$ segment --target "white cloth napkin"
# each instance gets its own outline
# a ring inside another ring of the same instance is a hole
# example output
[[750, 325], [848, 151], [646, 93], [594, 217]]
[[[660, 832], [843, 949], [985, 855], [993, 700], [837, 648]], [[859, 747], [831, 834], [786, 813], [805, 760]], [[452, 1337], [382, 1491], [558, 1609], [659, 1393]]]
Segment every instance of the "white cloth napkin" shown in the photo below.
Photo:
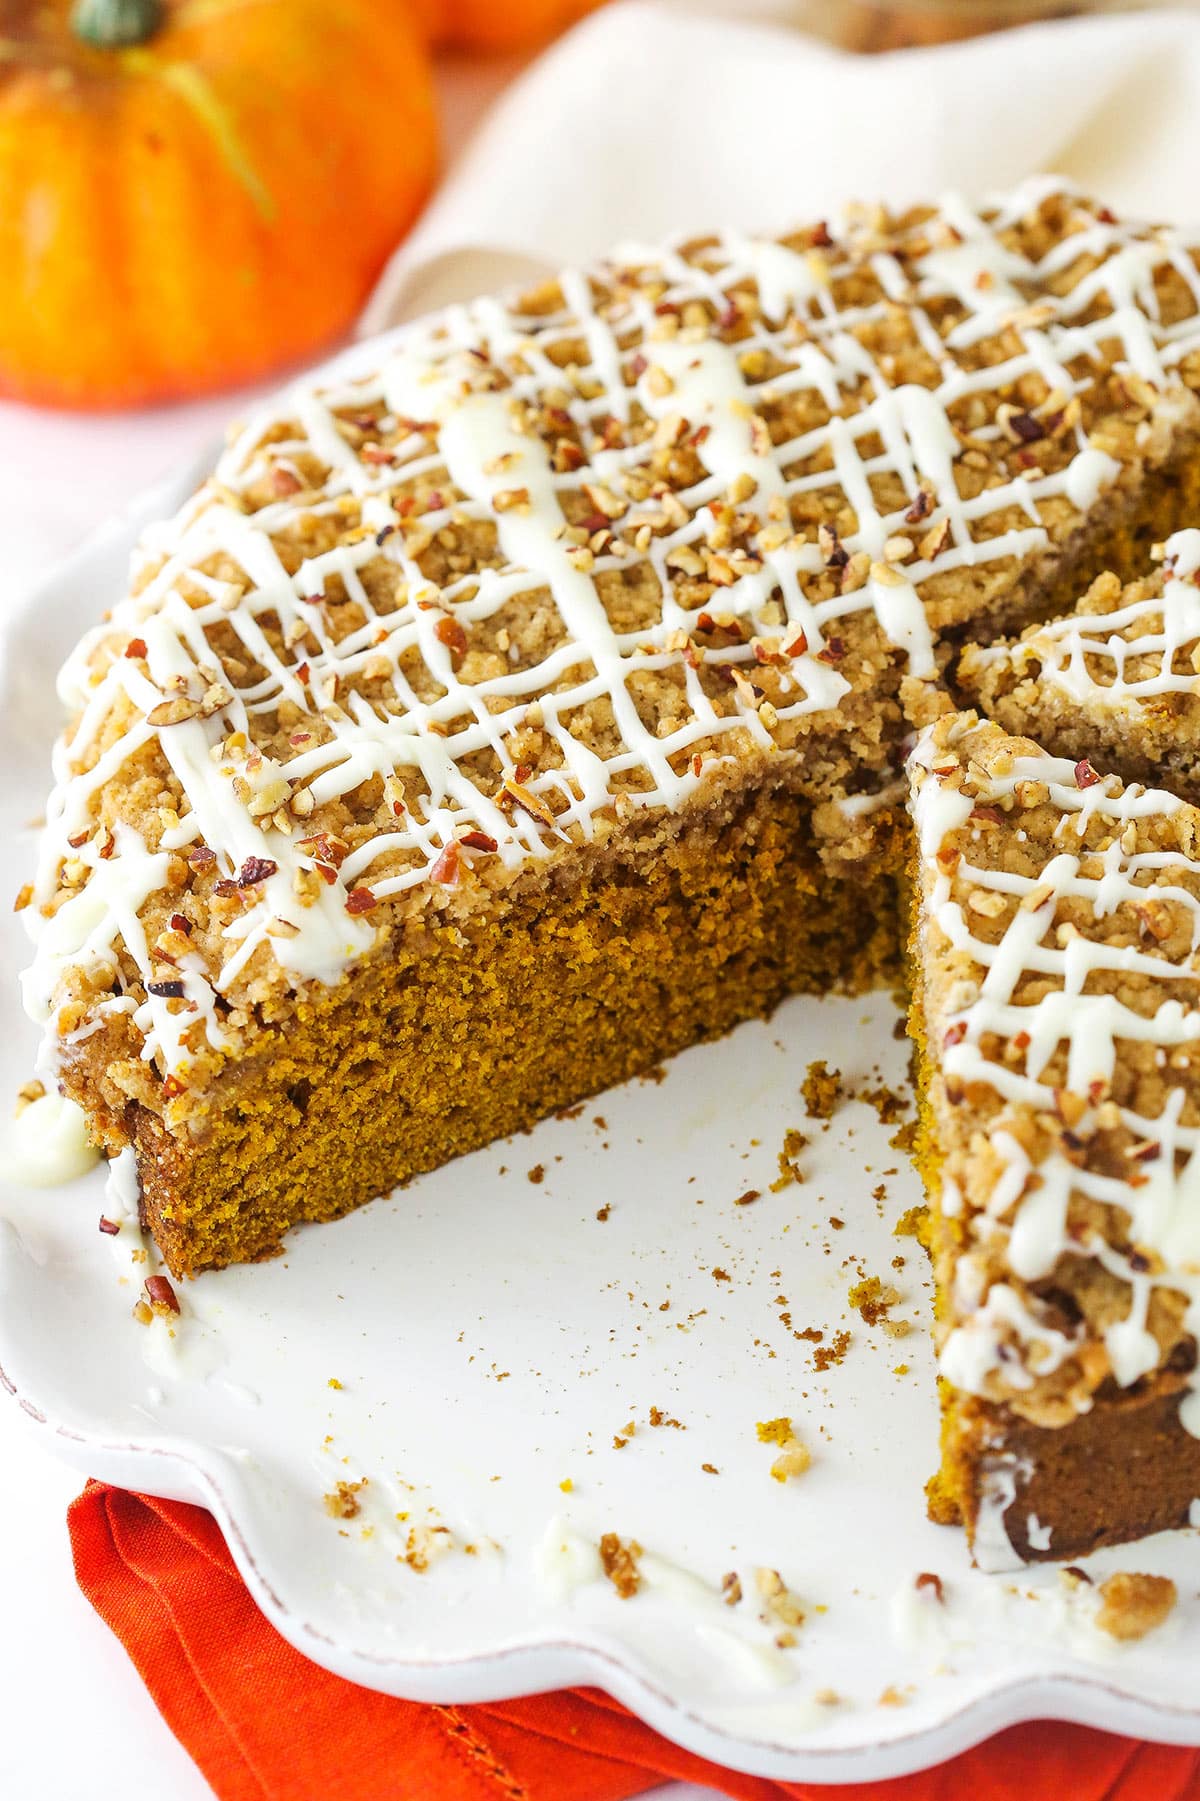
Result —
[[783, 26], [695, 15], [692, 7], [627, 0], [598, 12], [557, 43], [503, 94], [417, 229], [393, 260], [362, 320], [366, 332], [504, 282], [585, 258], [625, 239], [649, 240], [714, 224], [769, 228], [814, 218], [846, 198], [914, 200], [954, 188], [976, 196], [1040, 169], [1057, 171], [1128, 210], [1184, 220], [1200, 215], [1196, 183], [1200, 162], [1200, 17], [1190, 12], [1126, 14], [1046, 23], [947, 46], [863, 58], [831, 49]]
[[[747, 14], [786, 14], [786, 0], [621, 0], [588, 18], [510, 84], [458, 158], [424, 218], [390, 264], [360, 323], [366, 333], [447, 302], [594, 255], [614, 243], [727, 223], [760, 229], [818, 217], [846, 197], [914, 199], [955, 188], [977, 195], [1039, 169], [1054, 169], [1130, 210], [1181, 220], [1200, 214], [1193, 188], [1200, 158], [1200, 17], [1194, 11], [1111, 15], [1039, 25], [946, 47], [864, 58], [839, 53], [778, 22], [747, 22]], [[260, 390], [127, 417], [83, 419], [0, 405], [0, 543], [4, 548], [4, 590], [11, 594], [164, 469], [200, 451]], [[458, 64], [441, 77], [454, 117], [497, 73]]]

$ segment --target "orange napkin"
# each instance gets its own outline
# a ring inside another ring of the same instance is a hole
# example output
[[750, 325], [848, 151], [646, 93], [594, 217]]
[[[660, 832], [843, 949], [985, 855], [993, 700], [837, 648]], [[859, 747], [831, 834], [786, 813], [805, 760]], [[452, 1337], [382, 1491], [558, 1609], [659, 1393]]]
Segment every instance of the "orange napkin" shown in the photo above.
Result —
[[956, 1801], [1196, 1801], [1200, 1796], [1200, 1752], [1145, 1744], [1075, 1726], [1047, 1723], [1014, 1728], [932, 1771], [896, 1780], [839, 1788], [770, 1782], [723, 1770], [671, 1745], [597, 1690], [577, 1690], [492, 1705], [450, 1707], [414, 1705], [358, 1687], [307, 1661], [277, 1633], [255, 1606], [210, 1515], [199, 1507], [159, 1501], [92, 1482], [70, 1507], [68, 1520], [77, 1578], [85, 1595], [124, 1645], [168, 1724], [223, 1801], [437, 1801], [622, 1801], [672, 1779], [689, 1779], [745, 1801]]

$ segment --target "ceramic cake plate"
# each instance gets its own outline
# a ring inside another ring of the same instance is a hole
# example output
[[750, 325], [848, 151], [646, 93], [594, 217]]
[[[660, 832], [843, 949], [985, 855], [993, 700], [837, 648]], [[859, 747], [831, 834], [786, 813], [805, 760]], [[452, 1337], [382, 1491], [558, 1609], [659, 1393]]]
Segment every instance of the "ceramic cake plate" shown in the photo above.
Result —
[[[850, 1093], [901, 1085], [907, 1059], [890, 998], [792, 1000], [776, 1014], [577, 1111], [432, 1174], [340, 1223], [294, 1234], [280, 1259], [183, 1283], [176, 1327], [138, 1324], [131, 1311], [155, 1257], [131, 1225], [102, 1236], [97, 1220], [121, 1209], [99, 1170], [54, 1190], [16, 1186], [11, 1153], [0, 1164], [0, 1373], [45, 1446], [93, 1476], [212, 1508], [258, 1605], [301, 1652], [351, 1680], [411, 1699], [463, 1703], [588, 1682], [605, 1689], [670, 1738], [725, 1765], [784, 1779], [843, 1782], [892, 1776], [934, 1763], [1012, 1721], [1052, 1715], [1164, 1740], [1200, 1743], [1200, 1540], [1189, 1530], [1095, 1557], [1087, 1568], [1096, 1581], [1117, 1568], [1172, 1575], [1181, 1599], [1166, 1625], [1140, 1642], [1120, 1645], [1095, 1628], [1096, 1590], [1047, 1568], [991, 1576], [972, 1569], [961, 1536], [925, 1519], [923, 1485], [937, 1458], [928, 1266], [913, 1240], [892, 1233], [919, 1187], [876, 1104], [848, 1098], [827, 1126], [806, 1118], [799, 1087], [813, 1058], [839, 1068]], [[77, 636], [119, 592], [136, 530], [190, 493], [200, 471], [189, 468], [116, 521], [5, 621], [0, 713], [5, 871], [13, 891], [28, 874], [58, 713], [52, 678]], [[28, 945], [19, 920], [0, 910], [5, 1006], [0, 1093], [11, 1096], [33, 1073], [37, 1038], [14, 993]], [[873, 1275], [900, 1296], [873, 1326], [849, 1305], [849, 1289]], [[812, 1456], [804, 1473], [773, 1479], [784, 1420]], [[787, 1133], [808, 1136], [793, 1158], [804, 1180], [776, 1188]]]

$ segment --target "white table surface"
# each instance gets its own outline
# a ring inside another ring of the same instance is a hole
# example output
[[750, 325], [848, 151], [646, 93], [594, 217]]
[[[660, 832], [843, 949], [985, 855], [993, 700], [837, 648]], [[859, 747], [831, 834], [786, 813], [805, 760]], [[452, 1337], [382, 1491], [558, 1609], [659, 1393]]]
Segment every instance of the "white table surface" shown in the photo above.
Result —
[[[82, 1484], [75, 1472], [48, 1457], [14, 1406], [0, 1403], [0, 1696], [0, 1797], [8, 1801], [120, 1801], [147, 1794], [169, 1801], [205, 1801], [212, 1791], [165, 1726], [120, 1645], [80, 1595], [74, 1581], [65, 1521], [66, 1506]], [[246, 395], [126, 416], [51, 414], [0, 403], [0, 606], [72, 548], [112, 510], [219, 433]], [[513, 71], [512, 62], [473, 63], [447, 58], [439, 70], [447, 151], [454, 154], [481, 110]], [[656, 1801], [701, 1801], [702, 1790], [676, 1785], [657, 1791]]]

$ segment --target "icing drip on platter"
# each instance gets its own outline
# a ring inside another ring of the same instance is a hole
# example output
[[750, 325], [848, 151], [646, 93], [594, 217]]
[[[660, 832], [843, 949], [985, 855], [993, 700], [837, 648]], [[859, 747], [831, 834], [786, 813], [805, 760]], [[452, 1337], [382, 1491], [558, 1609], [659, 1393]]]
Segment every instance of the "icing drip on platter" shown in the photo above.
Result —
[[55, 1092], [48, 1092], [26, 1104], [5, 1129], [3, 1151], [4, 1171], [9, 1180], [26, 1187], [55, 1187], [89, 1173], [100, 1161], [100, 1153], [91, 1141], [84, 1112], [73, 1102]]

